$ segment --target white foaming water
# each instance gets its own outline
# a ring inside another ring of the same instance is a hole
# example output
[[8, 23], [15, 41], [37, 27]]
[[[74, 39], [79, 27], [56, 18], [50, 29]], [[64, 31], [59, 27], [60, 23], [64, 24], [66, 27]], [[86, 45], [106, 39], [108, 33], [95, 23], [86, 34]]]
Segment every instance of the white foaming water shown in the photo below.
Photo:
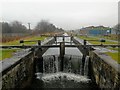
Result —
[[[76, 74], [70, 73], [65, 73], [60, 72], [56, 73], [48, 74], [43, 74], [42, 79], [41, 77], [42, 81], [47, 82], [49, 82], [55, 80], [61, 80], [59, 81], [64, 80], [70, 80], [75, 82], [79, 82], [88, 83], [90, 82], [90, 78], [89, 80], [87, 77]], [[38, 74], [38, 78], [40, 75], [41, 74]]]
[[39, 73], [35, 74], [37, 75], [38, 85], [41, 85], [38, 83], [42, 83], [41, 86], [42, 84], [42, 88], [89, 88], [90, 86], [91, 80], [84, 76], [78, 75], [79, 74], [68, 73], [56, 72], [58, 73], [43, 74]]
[[37, 75], [36, 81], [37, 80], [36, 86], [38, 87], [41, 86], [43, 88], [89, 88], [90, 86], [91, 80], [89, 79], [85, 76], [77, 75], [79, 74], [68, 73], [56, 72], [58, 73], [53, 73], [45, 74], [39, 73], [35, 74]]

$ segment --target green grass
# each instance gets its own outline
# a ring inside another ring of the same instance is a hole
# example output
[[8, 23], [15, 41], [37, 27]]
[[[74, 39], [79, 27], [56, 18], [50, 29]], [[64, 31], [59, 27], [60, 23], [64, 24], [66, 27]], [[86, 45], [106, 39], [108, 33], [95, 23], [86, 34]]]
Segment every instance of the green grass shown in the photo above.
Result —
[[[114, 53], [110, 52], [106, 52], [107, 55], [111, 56], [112, 59], [116, 61], [120, 64], [120, 58], [117, 57], [120, 56], [119, 54], [118, 56], [118, 52]], [[101, 40], [97, 37], [90, 37], [86, 36], [88, 37], [84, 36], [78, 36], [79, 38], [89, 40]], [[107, 41], [105, 42], [102, 43], [104, 44], [119, 44], [117, 42]], [[94, 44], [101, 44], [101, 42], [93, 41], [89, 41], [89, 43]], [[108, 49], [114, 50], [118, 51], [118, 48], [116, 48], [108, 47]]]
[[[46, 37], [34, 36], [32, 37], [27, 38], [23, 39], [20, 39], [23, 40], [44, 40], [45, 38]], [[21, 41], [19, 40], [15, 40], [10, 42], [4, 43], [1, 44], [3, 45], [20, 45], [19, 41]], [[25, 45], [32, 45], [38, 43], [36, 42], [25, 42]]]
[[118, 41], [118, 38], [115, 38], [118, 36], [114, 35], [110, 35], [110, 37], [106, 36], [97, 36], [100, 38], [105, 38], [106, 39]]
[[[89, 43], [94, 44], [101, 44], [101, 42], [99, 40], [101, 39], [97, 37], [90, 37], [86, 36], [88, 37], [84, 36], [78, 36], [79, 38], [89, 40], [98, 40], [96, 41], [88, 41]], [[107, 42], [102, 42], [102, 44], [118, 44], [118, 42], [106, 41]]]
[[[97, 37], [89, 37], [83, 36], [79, 36], [79, 38], [89, 40], [101, 40]], [[102, 42], [102, 44], [119, 44], [117, 42], [105, 41], [107, 42]], [[89, 41], [89, 43], [94, 44], [101, 44], [101, 42], [95, 41]], [[110, 47], [107, 49], [114, 50], [118, 51], [118, 48], [114, 48]]]
[[3, 49], [1, 50], [0, 51], [0, 60], [1, 60], [12, 57], [15, 52], [21, 49]]
[[[21, 49], [3, 49], [1, 50], [0, 51], [0, 60], [4, 60], [4, 59], [12, 57], [14, 53], [18, 51], [19, 50]], [[31, 37], [23, 39], [24, 40], [43, 40], [47, 37], [34, 36], [32, 37]], [[2, 43], [2, 45], [20, 45], [19, 40], [15, 40], [15, 41], [8, 42], [6, 43]], [[37, 44], [37, 42], [27, 42], [23, 45], [32, 45]]]
[[85, 36], [78, 36], [79, 38], [89, 40], [100, 40], [98, 38]]
[[118, 58], [119, 54], [118, 56], [118, 52], [114, 53], [110, 52], [106, 52], [107, 55], [111, 56], [112, 59], [116, 61], [120, 64], [120, 58]]

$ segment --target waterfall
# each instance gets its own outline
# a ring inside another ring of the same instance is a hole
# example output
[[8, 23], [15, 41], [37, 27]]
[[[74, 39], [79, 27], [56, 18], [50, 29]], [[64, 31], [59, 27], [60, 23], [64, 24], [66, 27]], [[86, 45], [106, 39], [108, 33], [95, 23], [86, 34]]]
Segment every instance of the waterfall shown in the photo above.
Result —
[[73, 55], [65, 55], [64, 58], [64, 72], [68, 72], [77, 74], [81, 74], [82, 61], [81, 60], [82, 57], [81, 56]]
[[[59, 55], [59, 48], [50, 48], [42, 55], [42, 59], [41, 59], [43, 63], [40, 63], [40, 60], [35, 60], [39, 62], [36, 62], [37, 70], [38, 72], [36, 72], [36, 79], [34, 81], [32, 86], [30, 87], [35, 87], [35, 89], [41, 88], [45, 89], [43, 88], [79, 88], [87, 90], [90, 90], [91, 87], [93, 87], [92, 81], [93, 80], [89, 79], [88, 75], [89, 67], [88, 69], [89, 61], [89, 56], [85, 57], [83, 55], [77, 48], [72, 48], [66, 47], [65, 50], [65, 54], [63, 60], [63, 65], [61, 65], [61, 61]], [[62, 37], [58, 37], [57, 40], [58, 42], [62, 42], [63, 41], [63, 38]], [[71, 38], [67, 38], [69, 37], [65, 38], [64, 38], [67, 42], [71, 41]], [[42, 70], [39, 70], [40, 68], [41, 67], [43, 68], [43, 73], [39, 71], [42, 71]], [[61, 73], [61, 66], [63, 66], [63, 70]], [[68, 45], [68, 43], [64, 43], [67, 45]], [[66, 33], [65, 36], [67, 36]], [[41, 64], [42, 66], [40, 66]], [[73, 44], [74, 46], [74, 43]]]
[[[82, 61], [82, 56], [72, 55], [65, 55], [64, 58], [63, 62], [64, 64], [63, 68], [63, 72], [68, 73], [73, 73], [82, 75], [82, 71], [85, 71], [83, 72], [87, 77], [88, 73], [88, 69], [89, 57], [88, 56], [86, 57], [84, 66], [83, 66]], [[61, 61], [58, 55], [46, 55], [48, 56], [43, 56], [43, 73], [53, 73], [60, 72], [60, 61]], [[81, 67], [85, 67], [83, 68]]]
[[85, 60], [84, 71], [84, 75], [87, 76], [88, 76], [88, 74], [89, 66], [88, 68], [89, 62], [89, 56], [86, 56]]
[[[90, 80], [88, 76], [89, 66], [88, 68], [89, 64], [89, 56], [86, 57], [84, 61], [85, 61], [85, 63], [83, 67], [82, 56], [72, 55], [64, 55], [64, 61], [63, 72], [60, 71], [60, 61], [61, 61], [59, 57], [59, 55], [46, 55], [48, 56], [43, 56], [43, 73], [37, 72], [36, 74], [36, 78], [31, 87], [40, 88], [86, 88], [84, 89], [88, 90], [92, 87], [95, 87], [96, 89], [96, 85], [91, 81], [91, 78]], [[36, 65], [41, 65], [39, 64], [38, 64]], [[38, 67], [39, 69], [39, 66]]]
[[[85, 60], [84, 69], [82, 65], [83, 65], [82, 60], [82, 56], [72, 55], [65, 55], [64, 57], [64, 61], [63, 72], [60, 71], [60, 61], [61, 61], [59, 57], [59, 55], [46, 55], [48, 56], [43, 56], [43, 73], [38, 72], [37, 74], [36, 72], [36, 78], [34, 82], [31, 87], [36, 89], [37, 88], [79, 88], [87, 90], [91, 90], [89, 89], [95, 87], [96, 89], [96, 86], [88, 76], [88, 71], [89, 67], [88, 69], [89, 61], [89, 56], [86, 57]], [[83, 68], [84, 70], [84, 75], [82, 74]]]
[[56, 55], [49, 55], [47, 56], [43, 56], [43, 73], [54, 73], [59, 71], [59, 57]]

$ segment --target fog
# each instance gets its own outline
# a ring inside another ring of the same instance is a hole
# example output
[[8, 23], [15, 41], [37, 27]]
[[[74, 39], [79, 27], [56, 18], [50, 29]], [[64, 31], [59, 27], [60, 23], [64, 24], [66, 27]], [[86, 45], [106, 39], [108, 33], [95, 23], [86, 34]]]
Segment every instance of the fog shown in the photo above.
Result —
[[43, 19], [47, 20], [52, 23], [58, 27], [60, 27], [66, 30], [77, 29], [81, 28], [82, 27], [93, 25], [102, 25], [112, 27], [118, 23], [118, 0], [106, 0], [106, 2], [102, 0], [91, 0], [91, 2], [87, 0], [79, 0], [81, 1], [75, 0], [61, 0], [63, 1], [57, 0], [39, 0], [41, 1], [35, 0], [11, 0], [9, 1], [5, 0], [1, 2], [2, 8], [1, 7], [2, 11], [1, 13], [2, 15], [2, 21], [12, 22], [12, 21], [16, 20], [20, 21], [25, 25], [28, 27], [28, 23], [31, 23], [31, 28], [34, 28], [37, 23], [38, 22]]

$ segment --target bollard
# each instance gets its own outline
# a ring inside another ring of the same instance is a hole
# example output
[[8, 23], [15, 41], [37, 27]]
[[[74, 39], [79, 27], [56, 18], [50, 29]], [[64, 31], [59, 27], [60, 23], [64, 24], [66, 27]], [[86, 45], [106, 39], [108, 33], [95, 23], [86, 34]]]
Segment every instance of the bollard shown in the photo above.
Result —
[[24, 45], [24, 40], [20, 40], [19, 42], [21, 45], [21, 42], [23, 47]]
[[20, 43], [24, 43], [24, 40], [20, 40]]
[[106, 40], [102, 39], [100, 41], [102, 46], [104, 44], [101, 42], [106, 42]]
[[66, 43], [62, 42], [60, 44], [60, 56], [61, 62], [60, 67], [60, 71], [63, 71], [64, 64], [63, 61], [65, 53], [65, 44]]

